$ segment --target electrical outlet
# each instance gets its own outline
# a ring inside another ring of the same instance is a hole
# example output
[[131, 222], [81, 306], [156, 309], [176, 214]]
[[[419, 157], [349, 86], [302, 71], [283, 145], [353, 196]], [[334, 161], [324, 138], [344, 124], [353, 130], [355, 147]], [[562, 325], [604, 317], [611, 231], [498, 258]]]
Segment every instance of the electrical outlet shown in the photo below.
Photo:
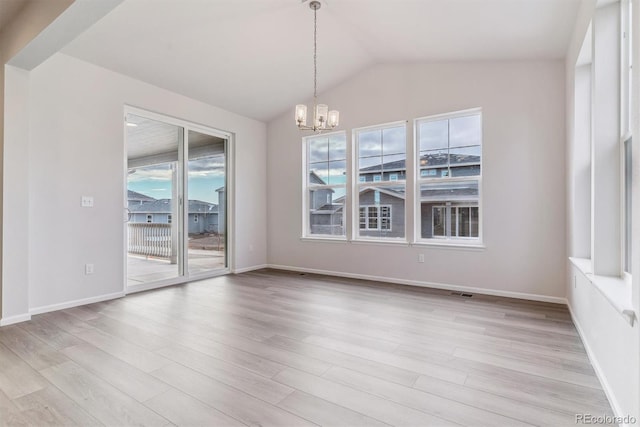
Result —
[[82, 196], [81, 201], [81, 206], [84, 207], [90, 208], [94, 206], [94, 200], [92, 196]]
[[418, 257], [418, 262], [420, 263], [424, 263], [425, 261], [425, 259], [424, 254], [419, 254]]
[[94, 274], [94, 264], [85, 264], [85, 275], [89, 275]]

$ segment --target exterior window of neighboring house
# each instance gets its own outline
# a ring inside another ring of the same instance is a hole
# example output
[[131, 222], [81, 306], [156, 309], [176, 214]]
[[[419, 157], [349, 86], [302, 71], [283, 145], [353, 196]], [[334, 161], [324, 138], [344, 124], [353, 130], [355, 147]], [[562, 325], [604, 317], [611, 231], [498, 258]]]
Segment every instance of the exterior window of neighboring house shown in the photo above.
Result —
[[419, 198], [419, 233], [418, 240], [427, 241], [433, 239], [458, 241], [462, 239], [479, 240], [481, 236], [480, 217], [480, 199], [482, 152], [482, 124], [481, 111], [477, 109], [417, 119], [415, 123], [416, 131], [416, 150], [417, 167], [419, 171], [416, 190]]
[[478, 206], [453, 206], [450, 202], [443, 206], [432, 206], [432, 222], [431, 227], [433, 237], [446, 238], [448, 234], [452, 237], [464, 237], [462, 238], [475, 237], [478, 235]]
[[355, 239], [394, 239], [405, 241], [406, 152], [406, 122], [397, 122], [392, 124], [356, 129], [354, 133], [355, 146], [353, 151], [357, 159], [357, 180], [357, 195], [353, 196], [355, 212], [359, 213], [359, 224], [354, 231]]
[[194, 223], [197, 223], [198, 221], [198, 214], [195, 214], [194, 217]]
[[168, 214], [167, 219], [167, 223], [170, 224], [172, 223], [172, 214]]
[[359, 211], [360, 224], [359, 226], [360, 230], [382, 230], [391, 231], [392, 221], [392, 206], [360, 206]]
[[153, 215], [151, 214], [147, 214], [146, 218], [147, 222], [148, 223], [152, 223], [153, 221]]
[[347, 162], [346, 132], [337, 132], [311, 136], [304, 138], [304, 197], [303, 237], [326, 237], [345, 238], [346, 234], [344, 224], [344, 210], [346, 194]]

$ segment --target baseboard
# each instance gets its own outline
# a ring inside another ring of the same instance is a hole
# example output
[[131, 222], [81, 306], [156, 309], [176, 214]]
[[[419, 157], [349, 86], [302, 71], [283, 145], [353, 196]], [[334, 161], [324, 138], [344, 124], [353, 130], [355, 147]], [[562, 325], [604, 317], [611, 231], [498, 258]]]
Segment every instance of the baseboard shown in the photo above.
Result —
[[258, 265], [247, 267], [236, 269], [233, 270], [233, 274], [237, 274], [258, 270], [270, 267], [269, 266], [268, 264], [261, 264], [263, 265]]
[[2, 318], [0, 320], [0, 326], [6, 326], [22, 322], [29, 321], [31, 318], [31, 314], [27, 313], [23, 314]]
[[547, 302], [566, 305], [567, 301], [566, 298], [515, 292], [490, 289], [447, 284], [403, 279], [387, 277], [323, 270], [307, 268], [269, 264], [269, 268], [288, 271], [293, 271], [324, 275], [382, 282], [439, 289], [446, 290], [496, 296], [534, 301]]
[[597, 358], [592, 350], [580, 324], [570, 304], [566, 303], [568, 308], [573, 322], [580, 337], [590, 362], [593, 367], [597, 377], [601, 384], [607, 398], [614, 412], [614, 415], [618, 417], [623, 417], [627, 415], [623, 413], [613, 392], [601, 368]]
[[29, 310], [31, 316], [32, 315], [50, 312], [80, 306], [94, 303], [118, 298], [125, 296], [125, 292], [115, 292], [117, 293], [106, 294], [94, 297], [87, 298], [70, 301], [62, 303], [38, 307], [33, 308]]

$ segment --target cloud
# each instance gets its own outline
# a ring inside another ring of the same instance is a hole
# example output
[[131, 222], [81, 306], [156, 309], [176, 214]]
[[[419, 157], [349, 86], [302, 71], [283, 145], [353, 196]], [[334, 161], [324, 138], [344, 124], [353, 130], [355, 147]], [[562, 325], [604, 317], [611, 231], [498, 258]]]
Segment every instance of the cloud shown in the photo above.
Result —
[[406, 127], [404, 125], [389, 128], [358, 132], [358, 153], [359, 157], [371, 157], [383, 155], [406, 153]]
[[134, 171], [128, 175], [128, 181], [131, 182], [152, 181], [159, 182], [167, 182], [172, 180], [173, 170], [167, 165], [156, 165], [158, 166], [153, 166], [141, 168], [138, 168]]

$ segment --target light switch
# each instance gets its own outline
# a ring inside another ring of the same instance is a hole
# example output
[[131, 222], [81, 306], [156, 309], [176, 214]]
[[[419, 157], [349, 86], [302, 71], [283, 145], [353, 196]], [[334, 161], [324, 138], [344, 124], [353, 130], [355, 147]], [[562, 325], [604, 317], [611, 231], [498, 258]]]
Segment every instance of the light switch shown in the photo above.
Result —
[[82, 196], [81, 202], [81, 206], [84, 207], [93, 207], [94, 205], [94, 198], [91, 196]]

